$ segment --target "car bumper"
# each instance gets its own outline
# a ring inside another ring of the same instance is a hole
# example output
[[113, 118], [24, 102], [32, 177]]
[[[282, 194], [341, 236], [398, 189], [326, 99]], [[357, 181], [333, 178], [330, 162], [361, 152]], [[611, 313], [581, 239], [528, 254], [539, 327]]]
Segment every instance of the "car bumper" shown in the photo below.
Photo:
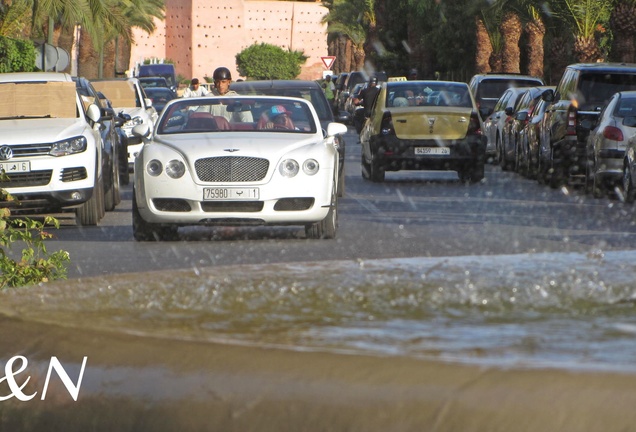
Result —
[[[396, 138], [388, 139], [377, 139], [371, 143], [372, 151], [376, 156], [378, 162], [383, 166], [386, 171], [427, 169], [436, 170], [456, 170], [464, 168], [467, 164], [484, 162], [486, 157], [486, 137], [475, 136], [460, 140], [445, 141], [429, 140], [401, 140]], [[416, 148], [439, 148], [446, 147], [450, 150], [448, 154], [416, 154]]]
[[[268, 182], [255, 183], [207, 184], [193, 183], [191, 177], [168, 181], [154, 178], [145, 173], [138, 173], [135, 177], [135, 190], [139, 213], [145, 221], [153, 223], [184, 225], [301, 225], [313, 223], [323, 220], [327, 216], [331, 203], [331, 196], [334, 179], [333, 169], [326, 169], [313, 176], [299, 173], [293, 180], [276, 176]], [[233, 188], [258, 190], [258, 197], [248, 199], [204, 200], [204, 192], [205, 188], [218, 189], [228, 189]]]
[[599, 151], [596, 174], [605, 178], [614, 178], [618, 179], [622, 178], [625, 152], [624, 150], [608, 149]]

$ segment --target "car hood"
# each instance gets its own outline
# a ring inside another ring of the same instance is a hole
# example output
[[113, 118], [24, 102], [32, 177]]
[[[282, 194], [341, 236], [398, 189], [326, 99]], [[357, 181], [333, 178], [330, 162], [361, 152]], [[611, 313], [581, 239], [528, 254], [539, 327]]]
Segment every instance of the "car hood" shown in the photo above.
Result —
[[229, 132], [229, 133], [218, 132], [211, 134], [189, 134], [156, 136], [152, 142], [170, 147], [194, 160], [203, 157], [230, 156], [245, 156], [266, 158], [272, 160], [294, 150], [305, 146], [322, 144], [323, 140], [315, 135], [304, 135], [284, 133], [269, 133], [266, 138], [262, 135], [248, 132], [244, 133]]
[[2, 144], [43, 143], [49, 143], [75, 136], [82, 135], [89, 126], [84, 119], [78, 118], [72, 119], [60, 118], [40, 119], [6, 120], [0, 120], [0, 135], [2, 138]]
[[448, 140], [464, 138], [467, 133], [472, 111], [470, 108], [442, 107], [430, 108], [416, 110], [409, 108], [394, 108], [390, 110], [394, 129], [398, 138], [403, 139], [443, 139]]

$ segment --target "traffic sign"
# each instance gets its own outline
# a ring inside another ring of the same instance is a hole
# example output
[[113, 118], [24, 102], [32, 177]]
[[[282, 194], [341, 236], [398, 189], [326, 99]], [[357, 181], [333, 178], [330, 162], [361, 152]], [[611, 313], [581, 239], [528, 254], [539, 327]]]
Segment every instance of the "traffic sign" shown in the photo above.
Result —
[[326, 69], [330, 70], [332, 65], [334, 62], [336, 58], [335, 56], [322, 56], [321, 59], [326, 68]]

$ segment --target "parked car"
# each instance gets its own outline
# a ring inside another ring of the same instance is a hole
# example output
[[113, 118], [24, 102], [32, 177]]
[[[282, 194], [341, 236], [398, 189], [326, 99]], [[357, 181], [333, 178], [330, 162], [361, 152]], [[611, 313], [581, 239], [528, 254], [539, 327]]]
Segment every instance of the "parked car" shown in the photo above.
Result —
[[[151, 138], [149, 124], [135, 125], [134, 134], [147, 140], [135, 162], [133, 204], [133, 232], [136, 240], [145, 241], [176, 239], [178, 226], [194, 225], [302, 225], [308, 238], [335, 238], [337, 229], [338, 152], [335, 137], [346, 132], [346, 125], [333, 122], [323, 128], [313, 103], [303, 98], [248, 95], [242, 96], [175, 99], [167, 104], [158, 122], [155, 133]], [[231, 114], [244, 114], [239, 121], [233, 121]], [[227, 110], [228, 117], [210, 114]]]
[[514, 74], [510, 73], [489, 73], [485, 74], [477, 74], [472, 77], [469, 83], [469, 88], [475, 99], [481, 117], [485, 120], [492, 112], [497, 102], [507, 89], [513, 87], [532, 87], [545, 85], [543, 79], [527, 75]]
[[526, 150], [522, 151], [518, 164], [519, 170], [524, 175], [529, 178], [536, 178], [536, 174], [538, 170], [538, 166], [540, 142], [540, 132], [542, 123], [547, 105], [543, 98], [539, 97], [531, 108], [526, 124], [520, 133], [519, 139], [521, 148]]
[[178, 84], [175, 66], [172, 64], [165, 63], [163, 64], [144, 64], [139, 66], [137, 71], [136, 78], [149, 77], [163, 77], [167, 82], [169, 88], [176, 92]]
[[532, 113], [538, 102], [542, 100], [542, 95], [545, 90], [555, 88], [547, 86], [540, 86], [527, 88], [521, 96], [514, 109], [513, 117], [507, 127], [508, 142], [510, 142], [513, 149], [514, 158], [512, 164], [513, 170], [518, 172], [522, 175], [527, 176], [529, 172], [530, 161], [528, 142], [526, 138], [527, 127], [532, 117]]
[[[326, 130], [327, 125], [335, 121], [343, 123], [348, 123], [348, 118], [345, 117], [335, 118], [328, 102], [320, 85], [314, 81], [292, 80], [265, 80], [261, 81], [253, 81], [233, 82], [230, 88], [240, 94], [265, 95], [269, 95], [299, 97], [306, 99], [312, 103], [318, 115], [322, 128]], [[338, 147], [339, 157], [339, 180], [338, 190], [339, 196], [344, 196], [345, 190], [345, 158], [346, 146], [344, 134], [337, 134], [335, 143]]]
[[504, 91], [502, 95], [495, 105], [491, 114], [487, 116], [483, 122], [484, 128], [484, 133], [487, 139], [487, 146], [486, 153], [488, 157], [492, 158], [493, 163], [499, 163], [504, 171], [510, 170], [513, 166], [515, 156], [509, 133], [516, 105], [523, 94], [528, 88], [524, 87], [510, 87]]
[[127, 142], [122, 140], [120, 130], [125, 121], [123, 118], [116, 115], [114, 110], [99, 97], [99, 93], [95, 90], [90, 81], [83, 77], [73, 77], [78, 93], [89, 103], [95, 103], [100, 109], [101, 117], [100, 122], [103, 126], [100, 130], [103, 145], [102, 158], [102, 168], [104, 188], [104, 202], [105, 210], [112, 211], [121, 201], [120, 190], [121, 178], [120, 171], [124, 169], [126, 177], [128, 174], [128, 169], [126, 160], [127, 154]]
[[158, 113], [160, 113], [168, 102], [173, 99], [177, 97], [173, 91], [166, 87], [147, 87], [144, 89], [148, 98], [152, 99], [152, 104]]
[[132, 130], [135, 125], [142, 124], [148, 124], [151, 132], [158, 117], [156, 110], [152, 105], [151, 99], [147, 97], [137, 78], [126, 78], [118, 79], [114, 79], [92, 80], [95, 89], [104, 93], [111, 102], [115, 110], [122, 115], [129, 115], [130, 119], [123, 124], [122, 128], [126, 134], [128, 141], [128, 161], [129, 171], [134, 165], [134, 159], [140, 150], [142, 145], [141, 137], [133, 135]]
[[628, 140], [636, 134], [636, 90], [615, 93], [600, 113], [597, 123], [588, 136], [586, 153], [588, 157], [586, 181], [586, 192], [592, 192], [594, 197], [599, 198], [623, 181], [625, 153]]
[[567, 67], [555, 90], [547, 92], [543, 97], [550, 104], [546, 111], [542, 139], [550, 148], [541, 148], [540, 157], [541, 177], [555, 188], [571, 181], [585, 182], [588, 170], [586, 164], [589, 159], [587, 152], [587, 139], [591, 128], [597, 120], [600, 111], [616, 92], [636, 89], [636, 65], [609, 63], [577, 63]]
[[[376, 182], [384, 181], [386, 171], [433, 169], [457, 171], [461, 181], [475, 183], [483, 180], [486, 151], [486, 139], [482, 134], [482, 123], [477, 111], [476, 105], [466, 83], [443, 81], [398, 81], [383, 83], [378, 96], [360, 135], [362, 148], [361, 169], [363, 178]], [[414, 105], [403, 104], [408, 94], [414, 94]]]
[[[81, 97], [71, 76], [64, 73], [44, 72], [0, 74], [0, 91], [3, 97], [0, 107], [0, 171], [4, 171], [10, 181], [0, 181], [0, 186], [19, 200], [19, 206], [11, 210], [17, 212], [56, 213], [62, 211], [75, 211], [77, 225], [97, 225], [104, 214], [104, 175], [100, 162], [104, 156], [101, 132], [101, 108], [92, 100]], [[6, 201], [5, 205], [13, 207], [15, 203]]]

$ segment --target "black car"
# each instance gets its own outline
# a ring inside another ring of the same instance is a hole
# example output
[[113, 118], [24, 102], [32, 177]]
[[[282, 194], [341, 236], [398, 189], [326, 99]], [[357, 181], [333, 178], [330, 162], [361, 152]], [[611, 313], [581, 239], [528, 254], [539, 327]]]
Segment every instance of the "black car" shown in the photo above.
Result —
[[[345, 123], [344, 119], [334, 119], [333, 112], [319, 83], [315, 81], [291, 80], [263, 80], [261, 81], [245, 81], [232, 83], [230, 89], [235, 91], [240, 94], [267, 95], [272, 95], [305, 98], [310, 101], [316, 110], [321, 123], [322, 128], [325, 129], [329, 123], [337, 121]], [[345, 141], [343, 136], [336, 135], [339, 155], [339, 196], [344, 196], [345, 180]]]
[[177, 98], [176, 94], [169, 88], [165, 87], [145, 87], [144, 89], [147, 96], [149, 98], [152, 100], [152, 104], [158, 112], [161, 112], [167, 103], [171, 100]]
[[121, 160], [126, 161], [127, 151], [125, 144], [121, 139], [120, 134], [117, 129], [124, 123], [123, 119], [117, 116], [112, 108], [105, 104], [88, 79], [81, 77], [73, 77], [78, 92], [82, 98], [87, 98], [82, 102], [89, 103], [94, 103], [100, 108], [102, 125], [104, 126], [100, 131], [104, 145], [102, 161], [102, 174], [104, 186], [104, 206], [106, 210], [111, 211], [121, 202], [120, 191], [120, 187], [122, 170], [122, 166], [126, 168], [123, 171], [127, 177], [127, 164], [122, 165]]

